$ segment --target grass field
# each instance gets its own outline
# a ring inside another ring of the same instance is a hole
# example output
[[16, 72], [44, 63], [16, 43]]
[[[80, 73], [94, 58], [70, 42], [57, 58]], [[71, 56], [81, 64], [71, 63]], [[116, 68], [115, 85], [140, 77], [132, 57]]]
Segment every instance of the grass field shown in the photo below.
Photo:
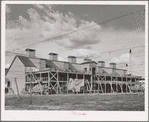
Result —
[[71, 94], [67, 95], [59, 95], [39, 96], [33, 96], [32, 99], [32, 105], [30, 105], [30, 96], [28, 95], [21, 95], [21, 96], [20, 100], [16, 95], [6, 95], [5, 98], [5, 109], [8, 110], [67, 110], [67, 111], [71, 110], [75, 110], [94, 111], [144, 111], [144, 107], [145, 105], [144, 100], [145, 102], [144, 95], [144, 94], [101, 94], [84, 94], [86, 95], [80, 94]]

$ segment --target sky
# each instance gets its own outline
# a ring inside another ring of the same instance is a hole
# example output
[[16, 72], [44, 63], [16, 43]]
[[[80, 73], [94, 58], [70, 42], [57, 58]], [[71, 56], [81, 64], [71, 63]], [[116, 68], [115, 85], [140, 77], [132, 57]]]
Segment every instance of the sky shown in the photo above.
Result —
[[[107, 68], [110, 62], [117, 63], [117, 68], [127, 69], [126, 64], [129, 64], [129, 52], [130, 48], [132, 52], [132, 74], [142, 76], [144, 77], [145, 67], [145, 27], [145, 11], [144, 13], [145, 6], [141, 5], [68, 5], [34, 4], [6, 4], [6, 25], [5, 50], [25, 54], [25, 49], [27, 48], [36, 49], [36, 56], [39, 57], [49, 59], [48, 55], [51, 51], [58, 54], [58, 60], [67, 61], [67, 57], [71, 55], [73, 56], [77, 56], [77, 62], [79, 63], [83, 62], [84, 58], [86, 57], [90, 58], [96, 62], [100, 60], [104, 61]], [[15, 55], [11, 53], [6, 53], [6, 66], [4, 67], [9, 67]], [[111, 19], [127, 14], [134, 12], [134, 13], [124, 17], [107, 22], [104, 21]], [[30, 44], [37, 43], [34, 45]], [[87, 28], [89, 26], [93, 27]], [[65, 36], [60, 36], [65, 34]]]

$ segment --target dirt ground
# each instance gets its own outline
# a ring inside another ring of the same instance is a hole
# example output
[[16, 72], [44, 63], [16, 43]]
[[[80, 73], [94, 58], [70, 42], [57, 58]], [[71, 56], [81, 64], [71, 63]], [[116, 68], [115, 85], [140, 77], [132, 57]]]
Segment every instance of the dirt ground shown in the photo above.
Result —
[[32, 104], [30, 104], [30, 95], [21, 95], [21, 97], [22, 98], [18, 99], [17, 95], [6, 95], [5, 98], [5, 110], [64, 110], [69, 111], [69, 110], [96, 111], [144, 111], [145, 109], [145, 101], [144, 94], [98, 94], [100, 95], [96, 94], [70, 94], [68, 95], [57, 95], [41, 96], [33, 95], [32, 98]]

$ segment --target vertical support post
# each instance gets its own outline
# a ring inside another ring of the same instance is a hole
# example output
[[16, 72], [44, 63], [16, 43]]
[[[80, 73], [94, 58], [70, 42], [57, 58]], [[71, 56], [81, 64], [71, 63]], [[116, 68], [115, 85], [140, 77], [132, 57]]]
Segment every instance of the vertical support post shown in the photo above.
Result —
[[[83, 76], [84, 84], [86, 84], [85, 79], [84, 73]], [[86, 85], [86, 88], [88, 92], [88, 85]], [[85, 90], [85, 89], [84, 88], [84, 90]], [[84, 94], [84, 91], [83, 92]]]
[[[112, 76], [111, 76], [111, 81], [110, 82], [112, 82]], [[112, 93], [112, 88], [111, 88], [111, 93]], [[110, 85], [112, 84], [110, 83]], [[112, 87], [112, 86], [111, 87]]]
[[76, 79], [78, 79], [78, 74], [76, 72]]
[[128, 92], [127, 87], [128, 87], [127, 84], [128, 86], [127, 79], [127, 75], [126, 78], [126, 94]]
[[17, 90], [18, 96], [19, 100], [20, 98], [19, 91], [17, 83], [17, 78], [15, 78], [15, 82]]
[[41, 71], [40, 73], [40, 82], [41, 80]]
[[91, 93], [92, 93], [92, 89], [93, 83], [92, 74], [90, 77], [91, 81], [90, 92]]
[[[32, 104], [32, 80], [30, 80], [30, 104]], [[31, 78], [30, 77], [30, 79], [31, 79]]]
[[132, 86], [132, 78], [131, 76], [131, 79], [130, 90]]
[[49, 87], [50, 75], [48, 71], [48, 96], [49, 94], [49, 90], [50, 88]]
[[98, 84], [98, 96], [99, 94], [99, 79], [98, 82], [97, 86]]
[[57, 73], [57, 95], [58, 93], [58, 76], [59, 78], [58, 74], [58, 70]]
[[68, 93], [68, 87], [69, 77], [69, 73], [67, 73], [67, 95]]
[[105, 94], [106, 92], [106, 88], [107, 76], [105, 76]]
[[123, 94], [123, 77], [121, 77], [121, 91]]
[[[136, 77], [135, 79], [135, 86], [136, 84]], [[138, 89], [137, 92], [138, 94]]]

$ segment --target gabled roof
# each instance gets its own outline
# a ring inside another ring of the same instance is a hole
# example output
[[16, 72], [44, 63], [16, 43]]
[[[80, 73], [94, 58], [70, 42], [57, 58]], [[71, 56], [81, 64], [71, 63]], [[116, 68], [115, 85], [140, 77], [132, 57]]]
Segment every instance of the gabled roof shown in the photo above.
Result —
[[68, 56], [68, 58], [77, 58], [74, 56]]
[[25, 51], [35, 51], [37, 50], [27, 48]]
[[10, 68], [5, 68], [5, 75], [6, 75], [9, 69]]
[[60, 69], [52, 62], [54, 61], [46, 60], [46, 65], [51, 68]]
[[29, 67], [36, 67], [28, 57], [16, 55], [13, 60], [10, 66], [9, 67], [8, 71], [6, 73], [5, 71], [5, 76], [6, 76], [10, 69], [17, 57], [18, 57], [23, 64], [24, 66]]
[[22, 63], [23, 63], [25, 67], [36, 67], [28, 57], [20, 56], [18, 56], [18, 57]]
[[56, 53], [49, 53], [49, 55], [59, 55]]
[[69, 67], [72, 71], [73, 70], [77, 71], [77, 69], [70, 63], [69, 62]]
[[92, 62], [84, 62], [80, 64], [89, 64], [93, 63], [98, 64], [94, 61], [90, 61]]
[[106, 63], [103, 61], [98, 61], [98, 63]]
[[111, 62], [110, 64], [112, 65], [116, 65], [116, 63]]

